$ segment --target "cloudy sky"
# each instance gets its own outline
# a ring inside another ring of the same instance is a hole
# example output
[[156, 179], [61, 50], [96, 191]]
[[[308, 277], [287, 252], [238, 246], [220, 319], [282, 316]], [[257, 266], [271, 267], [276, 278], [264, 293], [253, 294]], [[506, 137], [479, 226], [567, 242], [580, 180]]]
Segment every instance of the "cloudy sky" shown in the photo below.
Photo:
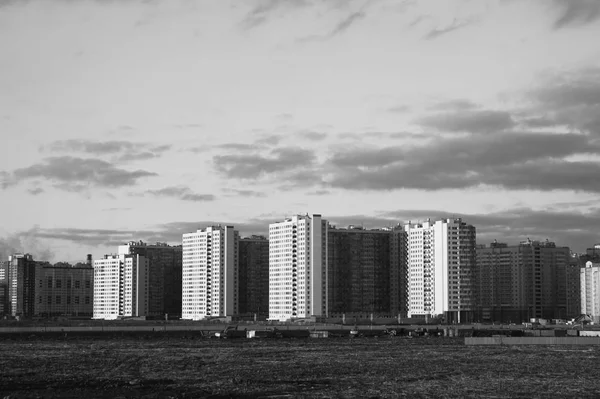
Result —
[[79, 261], [89, 252], [98, 257], [116, 250], [116, 244], [130, 240], [180, 242], [182, 234], [213, 223], [235, 224], [243, 235], [266, 232], [268, 223], [296, 213], [319, 213], [339, 226], [361, 223], [372, 228], [431, 218], [460, 216], [477, 227], [478, 243], [548, 238], [579, 252], [600, 240], [600, 2], [596, 0], [401, 1], [397, 0], [132, 1], [0, 0], [0, 251], [24, 250], [50, 260]]

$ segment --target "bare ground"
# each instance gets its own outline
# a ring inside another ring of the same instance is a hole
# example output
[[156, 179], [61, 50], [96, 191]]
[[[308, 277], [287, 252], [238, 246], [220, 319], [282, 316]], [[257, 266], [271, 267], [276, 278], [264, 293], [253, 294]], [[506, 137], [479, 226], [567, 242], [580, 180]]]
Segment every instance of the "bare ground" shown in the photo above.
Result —
[[529, 346], [465, 346], [460, 338], [426, 338], [302, 339], [215, 340], [163, 336], [111, 339], [91, 339], [87, 338], [10, 340], [0, 338], [0, 397], [21, 398], [43, 397], [104, 398], [260, 397], [264, 398], [445, 397], [507, 398], [554, 397], [596, 397], [600, 389], [600, 347]]

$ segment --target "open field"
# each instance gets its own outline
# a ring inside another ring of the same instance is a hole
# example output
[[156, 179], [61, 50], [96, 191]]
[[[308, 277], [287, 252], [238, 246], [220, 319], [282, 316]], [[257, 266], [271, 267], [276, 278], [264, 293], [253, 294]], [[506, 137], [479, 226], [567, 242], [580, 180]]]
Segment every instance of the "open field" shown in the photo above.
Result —
[[11, 339], [0, 338], [0, 397], [88, 397], [144, 397], [153, 398], [174, 397], [402, 397], [561, 397], [575, 395], [579, 397], [596, 397], [600, 389], [600, 346], [580, 347], [566, 346], [466, 347], [462, 338], [426, 338], [300, 339], [236, 339], [232, 340], [200, 339], [196, 336], [178, 337], [156, 334], [93, 339], [87, 337]]

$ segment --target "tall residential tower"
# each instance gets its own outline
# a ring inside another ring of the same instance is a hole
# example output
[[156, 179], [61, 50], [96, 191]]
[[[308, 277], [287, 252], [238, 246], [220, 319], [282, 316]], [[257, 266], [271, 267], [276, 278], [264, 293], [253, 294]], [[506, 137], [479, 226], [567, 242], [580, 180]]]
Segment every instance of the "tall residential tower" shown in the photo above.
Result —
[[409, 316], [426, 317], [444, 316], [446, 322], [467, 322], [473, 317], [473, 273], [475, 269], [475, 227], [467, 224], [460, 219], [443, 219], [433, 222], [429, 221], [415, 224], [408, 223], [405, 227], [407, 244], [407, 254], [408, 306]]
[[315, 214], [311, 216], [307, 215], [292, 216], [283, 221], [269, 225], [269, 319], [283, 321], [296, 318], [316, 317], [327, 316], [327, 221], [322, 219], [321, 215]]
[[182, 290], [182, 318], [197, 320], [209, 317], [233, 316], [238, 314], [238, 279], [239, 267], [238, 250], [239, 235], [233, 226], [219, 226], [210, 227], [191, 233], [183, 234]]

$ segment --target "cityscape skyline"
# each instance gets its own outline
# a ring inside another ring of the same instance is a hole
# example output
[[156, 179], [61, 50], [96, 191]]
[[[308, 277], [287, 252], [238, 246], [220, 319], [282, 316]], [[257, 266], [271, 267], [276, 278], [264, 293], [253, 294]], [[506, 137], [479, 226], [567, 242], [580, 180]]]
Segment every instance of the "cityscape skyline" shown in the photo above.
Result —
[[477, 227], [477, 243], [548, 239], [579, 253], [599, 242], [600, 204], [597, 176], [600, 171], [600, 51], [590, 38], [600, 36], [600, 3], [593, 1], [516, 2], [507, 0], [469, 1], [352, 1], [146, 2], [55, 1], [4, 2], [0, 4], [0, 129], [4, 151], [0, 163], [0, 256], [26, 251], [40, 260], [78, 262], [90, 252], [96, 258], [129, 241], [181, 243], [182, 234], [215, 224], [234, 224], [242, 236], [268, 235], [268, 225], [291, 215], [318, 212], [335, 226], [362, 225], [370, 229], [425, 219], [462, 218]]

